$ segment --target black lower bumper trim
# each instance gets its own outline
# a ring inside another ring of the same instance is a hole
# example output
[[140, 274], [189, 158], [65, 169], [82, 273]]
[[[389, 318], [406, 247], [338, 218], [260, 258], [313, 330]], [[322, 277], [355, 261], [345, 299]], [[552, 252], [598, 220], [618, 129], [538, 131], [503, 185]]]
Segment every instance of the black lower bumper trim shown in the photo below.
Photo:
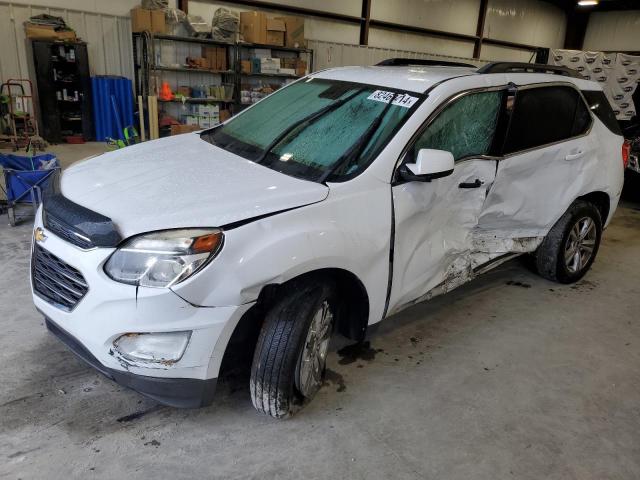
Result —
[[153, 377], [138, 375], [109, 368], [105, 366], [75, 338], [52, 321], [45, 317], [47, 329], [66, 345], [71, 351], [88, 364], [112, 380], [125, 387], [130, 388], [164, 405], [180, 408], [196, 408], [208, 405], [212, 403], [217, 381], [216, 378], [205, 380], [186, 378], [175, 378]]

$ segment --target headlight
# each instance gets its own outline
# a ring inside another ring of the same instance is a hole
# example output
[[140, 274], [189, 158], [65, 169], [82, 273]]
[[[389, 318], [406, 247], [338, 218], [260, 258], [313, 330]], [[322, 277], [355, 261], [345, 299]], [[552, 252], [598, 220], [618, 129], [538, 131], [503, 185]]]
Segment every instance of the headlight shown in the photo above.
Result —
[[133, 333], [125, 334], [116, 339], [113, 344], [115, 349], [125, 358], [131, 361], [156, 362], [159, 363], [175, 363], [181, 358], [185, 351], [191, 335], [191, 331], [181, 331], [177, 332], [155, 333]]
[[184, 280], [198, 271], [219, 252], [223, 242], [223, 232], [218, 229], [184, 229], [150, 233], [131, 238], [112, 254], [105, 266], [105, 271], [109, 277], [118, 282], [149, 287], [169, 287]]

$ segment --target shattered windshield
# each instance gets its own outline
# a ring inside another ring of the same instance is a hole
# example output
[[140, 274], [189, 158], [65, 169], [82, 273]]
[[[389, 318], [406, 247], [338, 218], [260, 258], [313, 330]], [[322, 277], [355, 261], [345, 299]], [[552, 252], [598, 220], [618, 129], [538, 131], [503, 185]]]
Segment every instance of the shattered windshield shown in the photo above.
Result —
[[356, 83], [310, 79], [303, 82], [297, 82], [276, 92], [246, 111], [230, 120], [224, 125], [202, 134], [202, 139], [231, 152], [283, 173], [313, 181], [338, 181], [353, 177], [366, 168], [418, 104], [421, 98], [419, 94], [394, 91]]

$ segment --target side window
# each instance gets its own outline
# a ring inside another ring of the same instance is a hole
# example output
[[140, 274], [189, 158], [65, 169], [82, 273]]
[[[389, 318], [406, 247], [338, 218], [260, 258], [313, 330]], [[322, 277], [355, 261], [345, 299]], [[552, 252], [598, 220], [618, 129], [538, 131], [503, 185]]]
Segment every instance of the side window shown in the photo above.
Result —
[[523, 89], [517, 92], [514, 110], [506, 139], [504, 151], [505, 154], [516, 152], [556, 142], [582, 134], [590, 127], [591, 118], [587, 108], [579, 94], [574, 88], [562, 86], [540, 87]]
[[612, 133], [622, 136], [623, 134], [609, 101], [603, 91], [597, 91], [583, 90], [582, 92], [589, 105], [590, 108]]
[[429, 125], [417, 140], [411, 150], [411, 158], [415, 158], [418, 150], [425, 148], [450, 151], [456, 161], [469, 156], [489, 154], [496, 129], [498, 114], [502, 103], [503, 91], [492, 91], [467, 94], [445, 107]]

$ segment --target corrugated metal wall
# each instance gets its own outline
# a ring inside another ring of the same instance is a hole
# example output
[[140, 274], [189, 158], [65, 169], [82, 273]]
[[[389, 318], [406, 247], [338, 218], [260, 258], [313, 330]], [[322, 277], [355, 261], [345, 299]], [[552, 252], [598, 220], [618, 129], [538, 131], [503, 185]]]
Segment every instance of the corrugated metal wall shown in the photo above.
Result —
[[29, 78], [29, 72], [27, 51], [28, 45], [26, 41], [23, 24], [29, 17], [43, 13], [62, 17], [88, 45], [91, 75], [117, 75], [133, 78], [131, 26], [129, 17], [123, 17], [82, 11], [0, 2], [0, 46], [2, 50], [0, 56], [0, 78], [3, 82], [10, 78]]
[[454, 61], [480, 66], [488, 63], [487, 61], [468, 58], [443, 55], [405, 50], [371, 47], [313, 40], [308, 40], [308, 47], [314, 50], [314, 71], [341, 66], [362, 66], [373, 65], [385, 59], [392, 58], [431, 59], [437, 60]]
[[588, 51], [640, 51], [640, 2], [638, 3], [639, 10], [631, 11], [593, 12], [590, 16], [583, 46], [583, 50]]

